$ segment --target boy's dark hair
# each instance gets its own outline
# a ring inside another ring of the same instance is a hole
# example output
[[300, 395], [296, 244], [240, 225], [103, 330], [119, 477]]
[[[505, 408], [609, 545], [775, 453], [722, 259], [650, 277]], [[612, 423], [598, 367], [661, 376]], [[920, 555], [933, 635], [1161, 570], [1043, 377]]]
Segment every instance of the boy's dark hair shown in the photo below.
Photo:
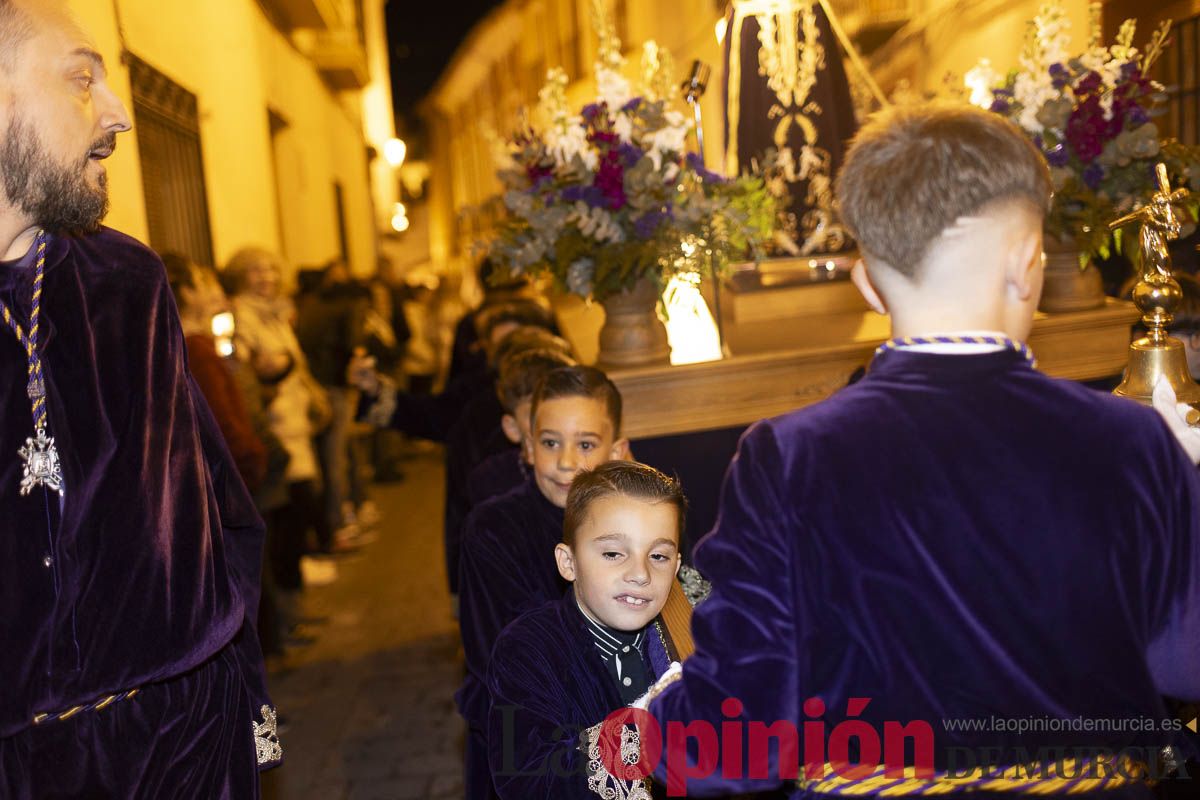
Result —
[[593, 469], [579, 473], [572, 482], [567, 498], [564, 515], [563, 543], [574, 548], [576, 532], [587, 518], [591, 505], [597, 500], [608, 496], [619, 495], [659, 503], [670, 503], [676, 507], [678, 522], [676, 544], [684, 531], [687, 509], [687, 501], [679, 481], [645, 464], [626, 461], [610, 461], [599, 465]]
[[1048, 211], [1053, 189], [1045, 158], [1017, 126], [996, 114], [969, 106], [932, 103], [888, 109], [878, 113], [856, 134], [837, 179], [836, 190], [842, 220], [857, 240], [863, 253], [879, 258], [911, 280], [919, 277], [920, 268], [933, 241], [960, 217], [977, 213], [993, 203], [1022, 199], [1040, 216]]
[[548, 309], [534, 302], [526, 301], [500, 304], [480, 311], [477, 321], [477, 329], [481, 340], [485, 343], [489, 341], [495, 328], [504, 324], [516, 324], [522, 326], [538, 327], [553, 333], [556, 329], [554, 317]]
[[539, 406], [546, 401], [567, 397], [582, 397], [598, 399], [603, 401], [614, 430], [614, 438], [619, 438], [621, 429], [622, 415], [622, 400], [619, 390], [603, 371], [595, 368], [579, 365], [555, 369], [545, 374], [539, 382], [534, 392], [531, 407], [531, 419], [535, 419]]
[[498, 370], [504, 362], [518, 353], [533, 349], [554, 350], [570, 357], [571, 353], [570, 343], [543, 328], [531, 326], [521, 326], [508, 333], [496, 346], [490, 357], [490, 365]]
[[165, 252], [161, 256], [167, 275], [169, 287], [175, 299], [177, 307], [181, 310], [185, 308], [186, 304], [181, 295], [181, 290], [184, 288], [195, 289], [195, 278], [193, 270], [205, 270], [216, 274], [216, 270], [210, 266], [197, 264], [188, 257], [176, 252]]
[[500, 362], [497, 384], [497, 394], [503, 408], [510, 414], [515, 412], [517, 405], [526, 400], [530, 400], [543, 376], [555, 369], [574, 365], [574, 360], [563, 350], [538, 347], [533, 349], [525, 349], [511, 354]]
[[479, 283], [487, 297], [494, 297], [501, 296], [507, 293], [516, 293], [528, 288], [530, 284], [529, 279], [522, 275], [514, 275], [502, 266], [486, 257], [480, 264], [477, 272]]

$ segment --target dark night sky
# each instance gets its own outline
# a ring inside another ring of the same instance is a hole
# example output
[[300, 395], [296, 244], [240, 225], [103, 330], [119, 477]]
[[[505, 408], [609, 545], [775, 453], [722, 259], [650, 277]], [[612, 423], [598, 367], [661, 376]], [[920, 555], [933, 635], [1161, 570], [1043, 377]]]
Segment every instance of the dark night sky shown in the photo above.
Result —
[[419, 121], [416, 117], [416, 106], [433, 86], [472, 26], [504, 0], [390, 0], [386, 10], [393, 88], [393, 97], [399, 127], [410, 131]]

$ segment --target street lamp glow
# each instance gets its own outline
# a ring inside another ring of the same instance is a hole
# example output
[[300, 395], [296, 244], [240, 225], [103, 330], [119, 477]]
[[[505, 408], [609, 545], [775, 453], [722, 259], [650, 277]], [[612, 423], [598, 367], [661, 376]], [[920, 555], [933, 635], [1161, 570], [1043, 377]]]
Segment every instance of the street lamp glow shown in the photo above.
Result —
[[398, 138], [392, 138], [385, 143], [383, 149], [385, 160], [394, 168], [399, 168], [403, 163], [406, 157], [407, 149], [405, 142]]
[[395, 214], [391, 220], [391, 224], [394, 231], [401, 233], [407, 230], [410, 225], [409, 219], [404, 214]]

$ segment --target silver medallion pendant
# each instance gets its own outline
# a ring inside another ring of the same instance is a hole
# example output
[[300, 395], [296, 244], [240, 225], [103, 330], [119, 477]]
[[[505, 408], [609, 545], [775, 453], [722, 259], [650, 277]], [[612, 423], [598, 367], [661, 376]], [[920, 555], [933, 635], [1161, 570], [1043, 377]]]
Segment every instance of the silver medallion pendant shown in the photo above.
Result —
[[24, 463], [23, 475], [19, 492], [22, 496], [27, 495], [38, 486], [44, 486], [63, 495], [63, 486], [60, 460], [52, 437], [47, 437], [45, 428], [39, 427], [36, 432], [36, 437], [27, 438], [25, 446], [18, 451]]

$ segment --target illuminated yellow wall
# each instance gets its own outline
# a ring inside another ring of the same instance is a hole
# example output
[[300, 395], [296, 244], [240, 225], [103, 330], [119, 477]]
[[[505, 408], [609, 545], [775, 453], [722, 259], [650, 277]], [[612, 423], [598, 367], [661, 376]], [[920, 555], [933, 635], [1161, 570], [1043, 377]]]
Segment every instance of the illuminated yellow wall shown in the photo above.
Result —
[[[912, 27], [897, 37], [904, 45], [883, 50], [872, 62], [876, 77], [887, 91], [900, 79], [906, 79], [913, 88], [939, 94], [947, 74], [960, 78], [983, 58], [988, 58], [998, 71], [1004, 72], [1016, 66], [1024, 40], [1027, 22], [1037, 14], [1041, 0], [915, 0]], [[1071, 26], [1072, 51], [1079, 51], [1086, 47], [1088, 40], [1088, 0], [1061, 0]]]
[[[112, 82], [127, 104], [131, 103], [128, 71], [121, 63], [116, 13], [129, 51], [198, 96], [206, 184], [215, 258], [221, 264], [240, 247], [255, 244], [282, 252], [293, 267], [321, 263], [339, 254], [339, 242], [333, 183], [342, 184], [346, 215], [347, 241], [352, 270], [362, 275], [374, 270], [379, 202], [390, 202], [386, 185], [376, 199], [372, 195], [363, 120], [365, 107], [390, 106], [390, 95], [377, 87], [387, 80], [386, 46], [380, 60], [378, 41], [374, 42], [373, 85], [367, 92], [336, 92], [326, 85], [314, 64], [294, 46], [292, 37], [280, 31], [255, 0], [121, 0], [117, 3], [68, 0], [79, 19], [92, 34], [110, 66]], [[109, 169], [113, 206], [107, 223], [144, 240], [147, 235], [135, 131], [122, 137]], [[288, 123], [278, 141], [278, 199], [268, 108]], [[390, 135], [390, 117], [376, 123], [372, 142]], [[385, 35], [380, 25], [372, 25], [369, 31], [376, 39]], [[369, 0], [381, 9], [383, 0]]]

